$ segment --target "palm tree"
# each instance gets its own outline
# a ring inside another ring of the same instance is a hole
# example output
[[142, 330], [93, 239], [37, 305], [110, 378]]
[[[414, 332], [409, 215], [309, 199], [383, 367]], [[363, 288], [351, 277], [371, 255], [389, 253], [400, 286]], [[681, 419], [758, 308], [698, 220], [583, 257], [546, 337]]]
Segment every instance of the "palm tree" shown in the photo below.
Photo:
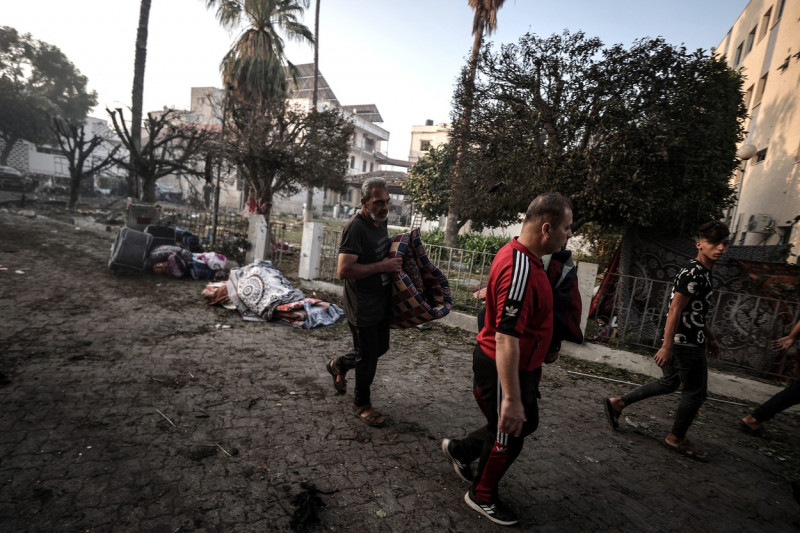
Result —
[[[142, 123], [144, 79], [147, 47], [149, 14], [152, 0], [141, 0], [139, 22], [135, 47], [135, 60], [132, 92], [131, 121], [131, 137], [137, 151], [141, 146], [141, 127]], [[139, 176], [134, 172], [129, 172], [128, 181], [128, 195], [135, 198], [139, 198]]]
[[284, 99], [287, 87], [284, 66], [288, 66], [291, 74], [297, 70], [286, 58], [282, 33], [291, 40], [314, 42], [313, 33], [297, 19], [309, 4], [309, 0], [206, 0], [206, 8], [217, 8], [216, 17], [225, 29], [238, 29], [243, 22], [247, 25], [232, 48], [223, 59], [221, 69], [224, 82], [233, 88], [233, 93], [238, 100], [257, 105]]
[[[312, 104], [312, 113], [316, 113], [318, 100], [318, 85], [319, 63], [319, 27], [320, 5], [321, 0], [316, 0], [315, 4], [315, 19], [314, 42], [314, 72], [313, 81]], [[313, 187], [309, 187], [306, 197], [306, 208], [304, 212], [304, 222], [313, 222]]]
[[[490, 35], [495, 31], [497, 24], [497, 13], [506, 0], [468, 0], [469, 5], [474, 11], [472, 34], [474, 38], [468, 68], [468, 72], [465, 90], [465, 103], [461, 119], [461, 133], [456, 149], [456, 158], [453, 179], [453, 186], [457, 185], [461, 173], [464, 143], [463, 138], [469, 127], [471, 120], [474, 86], [480, 50], [484, 35]], [[459, 227], [465, 222], [459, 223], [457, 210], [451, 204], [448, 209], [447, 221], [445, 231], [445, 246], [456, 247]]]

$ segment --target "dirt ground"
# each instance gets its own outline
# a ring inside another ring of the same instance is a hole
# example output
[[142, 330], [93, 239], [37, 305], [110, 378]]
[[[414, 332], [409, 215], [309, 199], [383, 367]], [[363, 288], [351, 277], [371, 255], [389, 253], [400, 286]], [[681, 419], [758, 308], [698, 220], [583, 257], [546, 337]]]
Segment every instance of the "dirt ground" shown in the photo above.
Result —
[[[304, 331], [273, 323], [244, 323], [236, 312], [206, 305], [200, 295], [204, 282], [147, 275], [115, 277], [106, 266], [116, 227], [107, 232], [105, 220], [34, 203], [27, 214], [14, 205], [0, 206], [0, 487], [0, 531], [63, 532], [200, 532], [329, 531], [378, 532], [432, 531], [465, 532], [502, 530], [464, 506], [465, 486], [442, 457], [440, 439], [462, 436], [482, 422], [471, 394], [471, 334], [435, 323], [431, 329], [392, 331], [392, 350], [380, 361], [372, 400], [392, 421], [385, 429], [368, 428], [350, 413], [351, 394], [337, 397], [323, 364], [349, 347], [346, 323]], [[689, 436], [711, 454], [711, 462], [700, 465], [662, 446], [678, 397], [655, 398], [628, 408], [620, 432], [612, 432], [604, 418], [600, 398], [629, 390], [622, 381], [641, 382], [648, 378], [564, 357], [546, 368], [542, 383], [541, 424], [502, 483], [502, 496], [521, 514], [520, 531], [790, 532], [800, 529], [800, 506], [793, 500], [789, 482], [800, 477], [800, 418], [782, 413], [770, 424], [773, 440], [756, 439], [739, 431], [735, 421], [754, 406], [723, 401], [707, 401]], [[289, 262], [283, 272], [302, 289]]]

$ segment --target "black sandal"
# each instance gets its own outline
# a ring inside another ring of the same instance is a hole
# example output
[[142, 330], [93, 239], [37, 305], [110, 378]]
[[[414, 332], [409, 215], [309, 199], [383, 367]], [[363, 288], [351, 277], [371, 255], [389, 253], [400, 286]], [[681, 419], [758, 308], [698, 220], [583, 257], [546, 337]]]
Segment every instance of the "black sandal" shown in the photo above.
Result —
[[339, 367], [336, 363], [335, 359], [329, 362], [326, 366], [327, 371], [332, 375], [333, 379], [333, 385], [338, 395], [342, 395], [346, 394], [347, 390], [347, 380], [343, 379], [340, 381], [337, 379], [339, 376], [344, 377], [345, 374], [339, 371]]

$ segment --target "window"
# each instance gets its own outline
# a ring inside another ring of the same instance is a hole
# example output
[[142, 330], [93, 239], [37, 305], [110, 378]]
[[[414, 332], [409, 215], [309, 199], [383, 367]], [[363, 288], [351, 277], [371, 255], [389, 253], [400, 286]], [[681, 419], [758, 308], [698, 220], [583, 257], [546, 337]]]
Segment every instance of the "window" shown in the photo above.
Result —
[[743, 48], [743, 44], [745, 43], [740, 43], [736, 51], [734, 66], [735, 67], [739, 65], [742, 58]]
[[787, 56], [785, 60], [778, 68], [778, 70], [782, 71], [786, 71], [784, 70], [788, 69], [791, 57], [792, 56]]
[[356, 157], [352, 156], [350, 158], [350, 168], [353, 169], [355, 168], [355, 158]]
[[751, 51], [753, 47], [755, 39], [756, 34], [757, 26], [755, 26], [748, 35], [746, 42], [745, 55]]
[[767, 80], [767, 73], [759, 81], [755, 96], [755, 100], [753, 104], [754, 107], [760, 104], [762, 100], [765, 89], [765, 87]]
[[762, 28], [759, 37], [760, 41], [767, 33], [769, 28], [769, 24], [771, 16], [771, 7], [764, 15], [762, 18]]
[[743, 98], [744, 98], [743, 102], [745, 106], [748, 111], [750, 109], [750, 105], [752, 98], [754, 87], [754, 85], [751, 85], [744, 94]]
[[431, 141], [429, 140], [421, 140], [420, 143], [420, 151], [429, 151], [431, 147]]
[[367, 162], [365, 159], [362, 163], [362, 172], [366, 172], [367, 168]]
[[781, 0], [779, 5], [776, 21], [779, 20], [782, 16], [785, 5], [785, 0]]
[[374, 163], [372, 162], [370, 162], [369, 169], [371, 173], [374, 169]]
[[69, 175], [69, 166], [66, 158], [56, 156], [53, 161], [54, 165], [54, 171], [55, 175], [60, 176]]
[[364, 142], [365, 150], [370, 151], [374, 151], [375, 147], [375, 140], [370, 138], [365, 137]]
[[758, 151], [756, 155], [756, 163], [759, 163], [764, 161], [766, 157], [767, 152], [767, 148]]

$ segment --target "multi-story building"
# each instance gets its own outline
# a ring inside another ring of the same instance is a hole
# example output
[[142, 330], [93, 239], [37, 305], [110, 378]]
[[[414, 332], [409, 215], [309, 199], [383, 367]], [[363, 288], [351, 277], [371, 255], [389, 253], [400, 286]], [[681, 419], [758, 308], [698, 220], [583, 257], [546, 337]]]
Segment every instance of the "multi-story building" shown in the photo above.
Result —
[[409, 153], [409, 162], [412, 164], [416, 163], [420, 158], [427, 154], [431, 148], [438, 148], [439, 146], [448, 142], [450, 133], [450, 124], [445, 123], [435, 124], [433, 120], [426, 120], [425, 125], [412, 126], [411, 135], [411, 143]]
[[[342, 105], [320, 72], [317, 78], [318, 89], [317, 106], [321, 109], [333, 107], [340, 109], [343, 115], [352, 122], [355, 129], [348, 156], [348, 176], [353, 176], [376, 171], [381, 169], [381, 160], [388, 160], [385, 149], [390, 133], [381, 127], [383, 120], [378, 109], [374, 104]], [[338, 215], [343, 206], [356, 207], [360, 205], [360, 197], [354, 187], [350, 187], [346, 193], [342, 194], [327, 190], [314, 189], [313, 206], [316, 213], [320, 214], [327, 208]], [[311, 110], [313, 100], [314, 64], [297, 64], [298, 74], [294, 79], [290, 79], [290, 101]], [[308, 194], [304, 191], [290, 197], [275, 197], [274, 208], [279, 211], [301, 213]]]
[[[389, 132], [380, 126], [383, 120], [375, 104], [349, 105], [342, 105], [321, 73], [318, 77], [318, 108], [323, 109], [334, 107], [340, 109], [344, 116], [353, 123], [355, 129], [348, 156], [348, 175], [353, 176], [380, 170], [382, 165], [392, 163], [385, 153], [385, 144], [389, 139]], [[223, 93], [221, 89], [205, 87], [194, 87], [192, 91], [191, 107], [186, 120], [220, 123], [219, 111], [222, 107]], [[298, 73], [296, 78], [290, 80], [290, 103], [310, 110], [313, 102], [313, 84], [314, 64], [309, 64], [297, 65]], [[348, 205], [355, 206], [359, 205], [359, 196], [352, 189], [343, 195], [324, 189], [315, 189], [313, 195], [313, 208], [319, 215], [325, 210], [333, 211], [334, 207]], [[273, 200], [273, 211], [278, 212], [302, 214], [307, 196], [306, 190], [287, 197], [277, 195]], [[223, 194], [223, 198], [232, 198], [230, 191], [228, 195]]]
[[714, 52], [724, 57], [732, 68], [741, 69], [744, 76], [744, 101], [749, 113], [745, 126], [746, 138], [738, 150], [743, 163], [731, 179], [737, 191], [737, 203], [728, 213], [734, 244], [745, 245], [776, 244], [794, 244], [789, 263], [796, 263], [800, 252], [800, 130], [800, 39], [800, 0], [751, 0]]

